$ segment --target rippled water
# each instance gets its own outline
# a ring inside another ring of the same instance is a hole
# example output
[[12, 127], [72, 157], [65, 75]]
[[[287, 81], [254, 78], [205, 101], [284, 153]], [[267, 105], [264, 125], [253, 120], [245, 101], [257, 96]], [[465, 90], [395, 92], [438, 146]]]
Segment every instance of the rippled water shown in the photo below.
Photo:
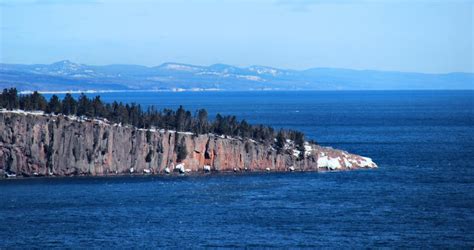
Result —
[[133, 246], [154, 247], [241, 247], [245, 246], [262, 247], [341, 247], [345, 246], [364, 247], [474, 247], [474, 91], [360, 92], [293, 92], [163, 93], [101, 94], [104, 100], [118, 99], [129, 102], [135, 101], [144, 105], [155, 104], [161, 107], [174, 107], [183, 103], [189, 109], [206, 108], [212, 113], [235, 114], [254, 123], [259, 122], [279, 127], [298, 128], [321, 143], [372, 157], [380, 166], [378, 170], [332, 173], [305, 173], [216, 175], [172, 178], [164, 177], [70, 178], [12, 180], [0, 181], [0, 247], [55, 246], [84, 247], [128, 247]]

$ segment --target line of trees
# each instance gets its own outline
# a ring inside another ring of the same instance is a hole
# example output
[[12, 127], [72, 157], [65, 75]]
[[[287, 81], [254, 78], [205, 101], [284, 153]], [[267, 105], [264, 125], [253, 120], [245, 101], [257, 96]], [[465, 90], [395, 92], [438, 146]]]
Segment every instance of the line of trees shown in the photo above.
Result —
[[15, 88], [10, 89], [4, 89], [0, 96], [0, 107], [10, 110], [15, 109], [20, 109], [28, 111], [43, 111], [50, 114], [58, 114], [82, 116], [93, 118], [105, 118], [110, 121], [116, 123], [129, 124], [136, 127], [148, 129], [153, 127], [179, 131], [188, 131], [198, 134], [214, 133], [220, 135], [239, 136], [237, 137], [248, 138], [274, 145], [279, 149], [283, 149], [287, 139], [293, 140], [298, 148], [302, 149], [304, 144], [304, 133], [292, 130], [280, 130], [277, 132], [271, 127], [263, 125], [253, 125], [249, 124], [244, 120], [239, 121], [235, 116], [224, 116], [217, 114], [214, 120], [209, 121], [208, 112], [204, 109], [197, 110], [194, 114], [180, 106], [177, 110], [167, 109], [159, 110], [153, 106], [149, 106], [146, 110], [142, 109], [141, 105], [135, 103], [127, 104], [121, 102], [103, 103], [99, 95], [93, 98], [89, 98], [82, 93], [76, 100], [69, 92], [62, 100], [54, 94], [49, 100], [36, 91], [31, 94], [19, 95]]

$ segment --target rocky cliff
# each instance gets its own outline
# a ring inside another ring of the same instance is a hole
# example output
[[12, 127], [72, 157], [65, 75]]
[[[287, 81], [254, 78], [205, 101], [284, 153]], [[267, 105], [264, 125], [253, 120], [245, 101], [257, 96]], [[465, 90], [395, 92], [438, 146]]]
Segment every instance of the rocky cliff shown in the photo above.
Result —
[[[294, 149], [290, 141], [281, 153], [272, 147], [249, 139], [233, 138], [211, 134], [195, 135], [191, 133], [149, 129], [148, 130], [114, 124], [101, 120], [82, 119], [77, 117], [58, 115], [45, 115], [41, 113], [1, 110], [0, 115], [0, 176], [54, 176], [87, 175], [155, 174], [174, 172], [231, 171], [305, 171], [342, 170], [377, 167], [371, 159], [342, 151], [307, 143], [303, 152]], [[187, 155], [178, 162], [177, 155], [178, 146], [186, 148]]]

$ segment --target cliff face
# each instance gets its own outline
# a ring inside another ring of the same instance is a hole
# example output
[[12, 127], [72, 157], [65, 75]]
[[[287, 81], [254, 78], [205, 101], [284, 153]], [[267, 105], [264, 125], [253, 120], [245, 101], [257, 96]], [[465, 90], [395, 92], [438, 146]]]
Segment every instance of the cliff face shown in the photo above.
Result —
[[[113, 124], [98, 120], [87, 120], [71, 117], [2, 110], [0, 114], [0, 175], [13, 174], [25, 176], [46, 175], [62, 176], [73, 175], [112, 175], [130, 173], [160, 174], [182, 167], [182, 172], [195, 172], [207, 169], [219, 171], [304, 171], [341, 170], [377, 167], [370, 159], [338, 150], [307, 144], [303, 153], [304, 157], [298, 157], [298, 152], [289, 145], [285, 152], [279, 153], [274, 148], [251, 140], [231, 138], [209, 134], [200, 135], [162, 130], [147, 130]], [[186, 158], [177, 163], [177, 145], [185, 146], [187, 153]]]

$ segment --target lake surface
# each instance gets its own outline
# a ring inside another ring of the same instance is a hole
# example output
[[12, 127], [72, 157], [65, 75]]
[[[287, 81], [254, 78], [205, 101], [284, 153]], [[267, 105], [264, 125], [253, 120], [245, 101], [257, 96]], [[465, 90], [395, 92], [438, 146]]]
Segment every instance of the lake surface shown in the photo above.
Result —
[[473, 248], [474, 242], [474, 91], [402, 91], [296, 92], [207, 92], [113, 93], [101, 94], [103, 100], [110, 101], [115, 100], [175, 108], [182, 104], [188, 109], [206, 108], [212, 116], [219, 112], [223, 114], [233, 114], [250, 122], [303, 130], [306, 135], [322, 144], [370, 157], [379, 165], [379, 169], [348, 172], [320, 173], [289, 173], [218, 175], [171, 178], [164, 177], [67, 178], [10, 180], [0, 181], [0, 247], [133, 247], [348, 247], [456, 247]]

